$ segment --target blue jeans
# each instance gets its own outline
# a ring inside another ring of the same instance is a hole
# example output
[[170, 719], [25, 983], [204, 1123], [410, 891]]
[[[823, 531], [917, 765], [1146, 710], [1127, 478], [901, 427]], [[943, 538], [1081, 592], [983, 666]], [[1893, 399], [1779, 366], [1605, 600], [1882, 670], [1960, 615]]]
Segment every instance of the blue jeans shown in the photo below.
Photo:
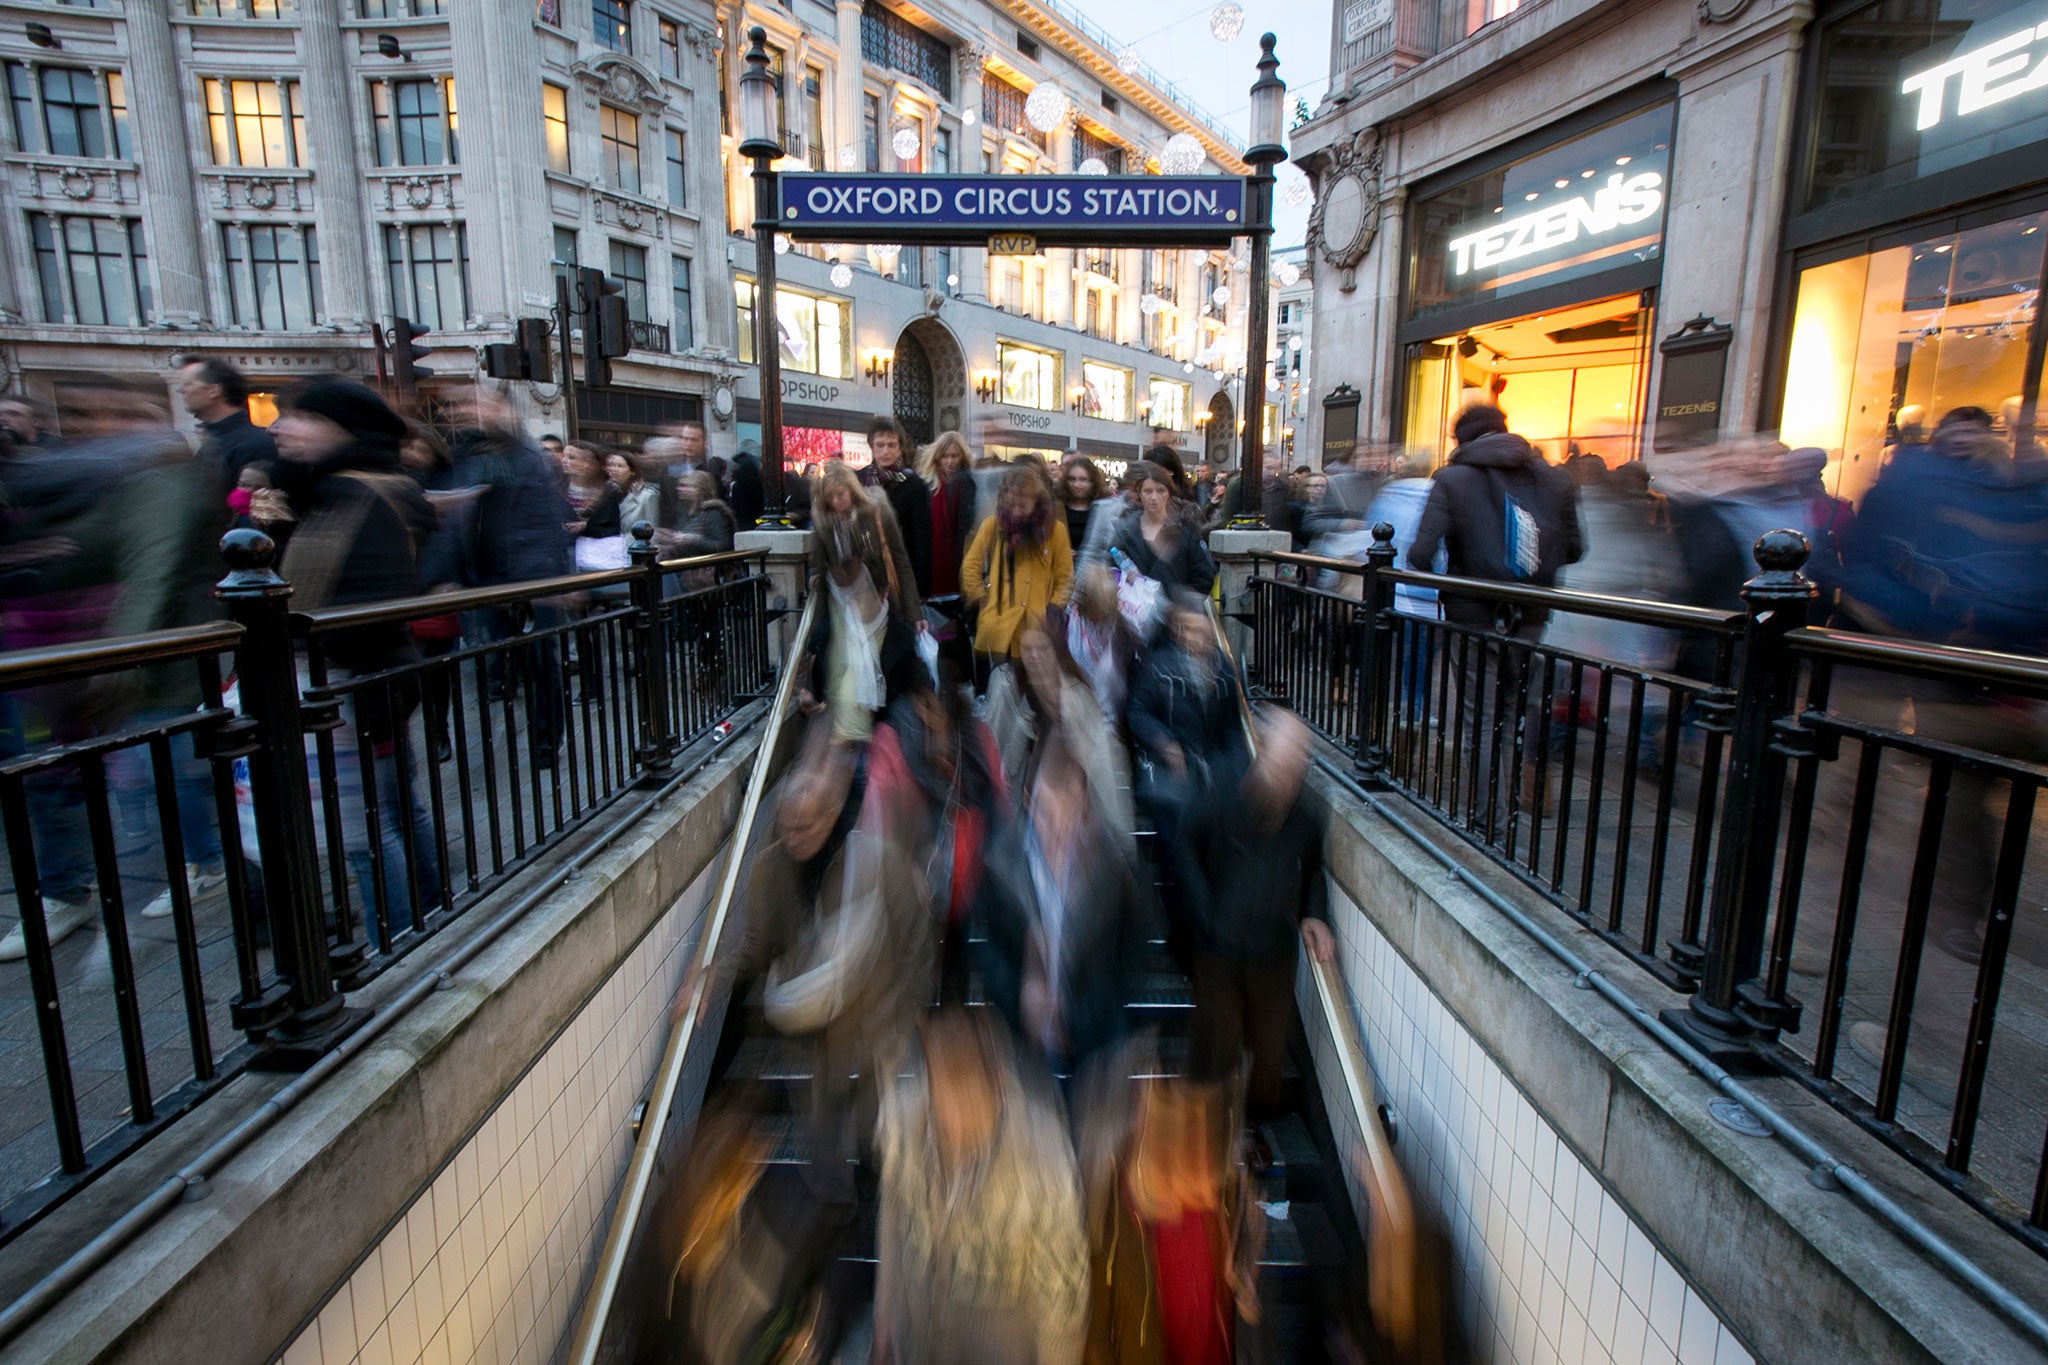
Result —
[[[394, 746], [388, 742], [374, 744], [371, 751], [377, 809], [374, 831], [364, 788], [360, 732], [351, 714], [350, 723], [334, 731], [336, 775], [335, 795], [342, 831], [343, 852], [355, 879], [367, 939], [381, 953], [389, 950], [393, 938], [414, 926], [412, 889], [416, 880], [421, 911], [434, 909], [442, 899], [441, 873], [431, 817], [412, 775], [401, 771]], [[308, 771], [316, 796], [319, 791], [315, 749], [308, 743]], [[409, 825], [414, 856], [409, 862], [403, 842]], [[420, 760], [418, 744], [408, 745], [415, 768]], [[381, 856], [381, 879], [376, 865]]]
[[[88, 900], [95, 882], [94, 858], [85, 815], [82, 780], [77, 764], [67, 764], [30, 775], [22, 782], [34, 844], [34, 855], [42, 896], [75, 904]], [[56, 718], [40, 714], [54, 706], [53, 688], [32, 689], [30, 705], [24, 708], [15, 694], [0, 694], [0, 761], [17, 758], [56, 740], [54, 736], [40, 733]], [[34, 745], [30, 741], [30, 725], [38, 732]]]
[[[197, 756], [192, 733], [186, 732], [171, 737], [170, 752], [184, 860], [210, 871], [222, 865], [222, 851], [215, 816], [210, 764]], [[147, 744], [138, 744], [109, 755], [107, 765], [111, 785], [121, 810], [123, 825], [134, 832], [134, 848], [154, 839], [156, 796], [155, 774]], [[189, 713], [180, 707], [147, 709], [132, 718], [132, 725], [145, 726], [176, 720]]]

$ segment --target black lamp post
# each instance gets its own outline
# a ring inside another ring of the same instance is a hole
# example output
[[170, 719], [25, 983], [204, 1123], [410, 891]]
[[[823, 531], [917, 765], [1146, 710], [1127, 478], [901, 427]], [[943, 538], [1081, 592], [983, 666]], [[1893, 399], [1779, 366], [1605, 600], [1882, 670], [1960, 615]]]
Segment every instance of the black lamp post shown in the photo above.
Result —
[[1246, 349], [1242, 411], [1244, 422], [1240, 476], [1240, 510], [1231, 525], [1255, 530], [1263, 527], [1263, 446], [1270, 311], [1269, 284], [1275, 165], [1286, 158], [1283, 136], [1285, 83], [1276, 76], [1278, 61], [1274, 54], [1275, 36], [1268, 32], [1260, 38], [1259, 76], [1250, 89], [1251, 144], [1244, 156], [1254, 169], [1249, 182], [1247, 224], [1251, 239]]
[[777, 302], [775, 238], [778, 227], [779, 194], [774, 162], [783, 154], [774, 77], [770, 74], [765, 29], [757, 25], [748, 32], [749, 45], [739, 83], [742, 141], [738, 151], [751, 160], [755, 197], [754, 238], [756, 261], [756, 285], [754, 303], [754, 336], [760, 393], [764, 526], [789, 527], [785, 479]]

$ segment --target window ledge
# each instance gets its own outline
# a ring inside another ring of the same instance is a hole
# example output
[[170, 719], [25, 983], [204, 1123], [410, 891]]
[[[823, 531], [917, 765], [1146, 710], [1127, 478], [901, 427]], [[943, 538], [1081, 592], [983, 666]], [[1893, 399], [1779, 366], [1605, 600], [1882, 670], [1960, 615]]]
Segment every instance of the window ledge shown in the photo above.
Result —
[[6, 163], [61, 171], [75, 169], [86, 172], [101, 171], [139, 172], [139, 162], [111, 157], [92, 158], [33, 152], [11, 151], [3, 153]]

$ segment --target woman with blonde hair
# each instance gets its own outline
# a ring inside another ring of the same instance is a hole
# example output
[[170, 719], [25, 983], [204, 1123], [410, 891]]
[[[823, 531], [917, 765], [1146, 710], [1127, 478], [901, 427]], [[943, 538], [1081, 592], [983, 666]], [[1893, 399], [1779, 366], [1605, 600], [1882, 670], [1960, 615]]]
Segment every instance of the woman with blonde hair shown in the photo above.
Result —
[[931, 596], [948, 596], [960, 592], [960, 570], [965, 545], [975, 529], [976, 490], [971, 471], [972, 458], [963, 437], [956, 431], [943, 432], [919, 453], [918, 471], [930, 487], [931, 519], [929, 581]]
[[1051, 490], [1039, 472], [1021, 467], [1006, 474], [1001, 485], [996, 513], [983, 520], [967, 550], [961, 573], [963, 594], [979, 611], [973, 644], [976, 654], [993, 660], [1017, 657], [1021, 625], [1030, 617], [1043, 617], [1049, 607], [1066, 605], [1072, 583], [1073, 559], [1064, 522], [1055, 512]]

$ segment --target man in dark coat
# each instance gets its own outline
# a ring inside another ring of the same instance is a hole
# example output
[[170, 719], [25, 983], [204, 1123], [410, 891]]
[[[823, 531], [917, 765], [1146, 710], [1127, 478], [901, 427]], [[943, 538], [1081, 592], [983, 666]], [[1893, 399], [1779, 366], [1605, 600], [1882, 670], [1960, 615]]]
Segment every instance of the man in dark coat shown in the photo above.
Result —
[[1325, 918], [1327, 892], [1322, 863], [1322, 826], [1299, 798], [1310, 752], [1307, 731], [1283, 711], [1263, 728], [1258, 755], [1238, 780], [1217, 780], [1195, 795], [1183, 815], [1182, 837], [1176, 842], [1182, 918], [1191, 940], [1195, 1020], [1191, 1066], [1196, 1079], [1226, 1080], [1249, 1054], [1248, 1116], [1255, 1119], [1282, 1111], [1281, 1067], [1293, 1018], [1296, 941], [1299, 937], [1318, 961], [1330, 961], [1335, 945]]
[[[1549, 587], [1562, 566], [1576, 562], [1583, 554], [1575, 492], [1569, 476], [1548, 464], [1526, 440], [1509, 432], [1504, 414], [1491, 404], [1475, 403], [1462, 411], [1453, 428], [1457, 444], [1446, 466], [1437, 475], [1408, 555], [1409, 567], [1429, 573], [1440, 545], [1447, 549], [1450, 576]], [[1543, 613], [1532, 609], [1501, 609], [1484, 599], [1445, 597], [1445, 618], [1463, 625], [1500, 626], [1530, 634], [1540, 633]]]
[[247, 413], [248, 389], [245, 377], [234, 366], [216, 358], [199, 358], [186, 362], [179, 371], [178, 390], [183, 406], [201, 424], [206, 452], [214, 460], [223, 488], [234, 488], [243, 470], [253, 464], [267, 464], [276, 459], [276, 448], [270, 433], [254, 424]]
[[913, 571], [920, 602], [930, 594], [931, 525], [930, 512], [931, 491], [922, 478], [906, 466], [905, 454], [906, 439], [900, 426], [892, 419], [880, 416], [870, 423], [868, 434], [872, 463], [858, 472], [862, 485], [881, 489], [895, 515]]

